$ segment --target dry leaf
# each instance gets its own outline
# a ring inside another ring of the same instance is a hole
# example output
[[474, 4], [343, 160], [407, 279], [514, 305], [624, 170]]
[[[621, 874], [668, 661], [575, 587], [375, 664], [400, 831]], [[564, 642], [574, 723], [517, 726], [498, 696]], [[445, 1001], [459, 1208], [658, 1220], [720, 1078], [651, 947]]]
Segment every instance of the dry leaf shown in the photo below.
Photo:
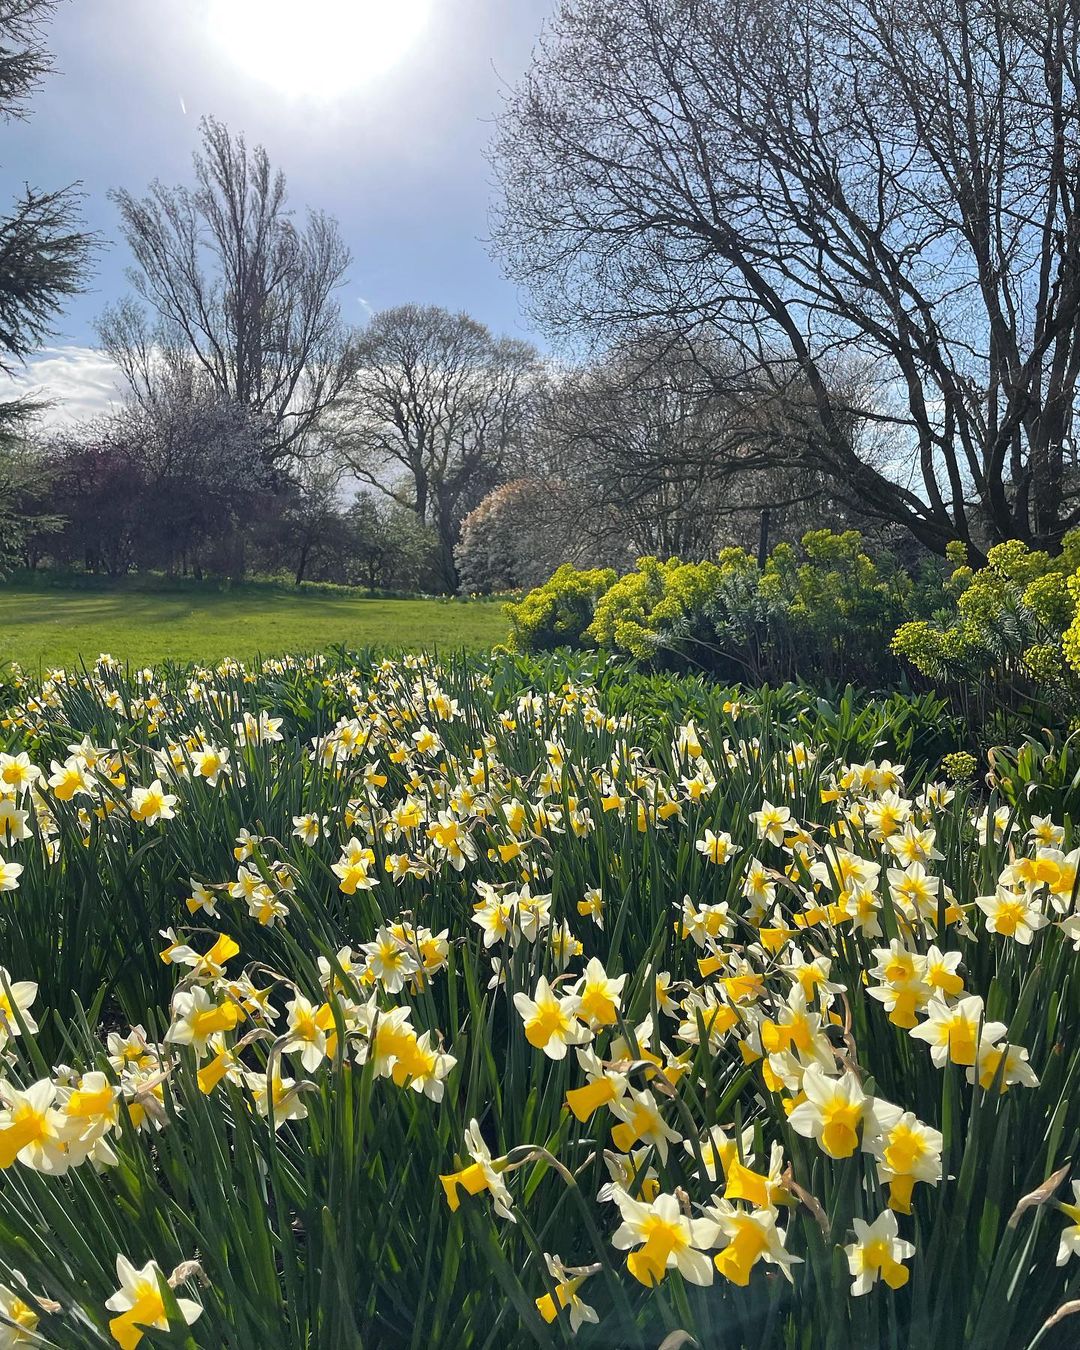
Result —
[[1066, 1164], [1051, 1175], [1037, 1188], [1021, 1198], [1010, 1217], [1007, 1226], [1011, 1229], [1016, 1227], [1022, 1214], [1029, 1208], [1040, 1206], [1049, 1201], [1070, 1172], [1072, 1165]]

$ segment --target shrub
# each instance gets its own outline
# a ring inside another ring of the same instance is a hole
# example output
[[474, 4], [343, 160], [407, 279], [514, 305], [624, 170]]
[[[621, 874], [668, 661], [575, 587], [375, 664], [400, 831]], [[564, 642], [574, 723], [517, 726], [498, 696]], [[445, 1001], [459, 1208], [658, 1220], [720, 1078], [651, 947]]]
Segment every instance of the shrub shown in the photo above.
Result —
[[950, 603], [932, 618], [911, 620], [900, 625], [893, 640], [893, 650], [925, 675], [948, 688], [973, 726], [997, 727], [1006, 715], [1024, 712], [1038, 720], [1061, 723], [1074, 714], [1080, 687], [1070, 652], [1080, 652], [1074, 633], [1078, 594], [1074, 574], [1080, 561], [1080, 530], [1067, 535], [1063, 551], [1057, 558], [1010, 540], [990, 549], [986, 566], [975, 571], [965, 564], [960, 548], [951, 551], [955, 567], [944, 594]]
[[[806, 533], [800, 547], [778, 544], [762, 570], [746, 550], [728, 547], [713, 562], [691, 563], [647, 557], [639, 560], [636, 570], [604, 586], [585, 634], [601, 649], [650, 665], [699, 667], [723, 678], [742, 678], [754, 683], [798, 678], [874, 682], [900, 673], [889, 644], [897, 623], [916, 606], [941, 597], [940, 577], [918, 583], [885, 557], [875, 562], [864, 552], [861, 534], [853, 530], [839, 534], [824, 530]], [[516, 650], [539, 650], [565, 641], [548, 624], [516, 622]], [[533, 598], [543, 614], [552, 600], [551, 587], [581, 586], [582, 573], [562, 569], [521, 603], [531, 615]]]
[[760, 592], [771, 604], [775, 674], [813, 676], [873, 681], [892, 673], [889, 657], [890, 638], [911, 602], [914, 589], [913, 580], [886, 557], [876, 563], [864, 552], [861, 533], [851, 530], [839, 534], [820, 529], [803, 535], [801, 553], [789, 544], [778, 544], [767, 561], [760, 580]]
[[978, 766], [975, 756], [966, 751], [955, 751], [945, 756], [941, 763], [941, 770], [948, 781], [955, 783], [969, 783], [974, 777]]
[[519, 602], [506, 604], [505, 611], [511, 623], [507, 646], [513, 652], [552, 650], [558, 647], [579, 647], [587, 645], [586, 632], [592, 622], [598, 599], [615, 583], [616, 575], [612, 569], [577, 569], [571, 564], [562, 564], [547, 582], [531, 591]]
[[698, 664], [696, 648], [709, 643], [708, 610], [718, 591], [722, 570], [712, 563], [683, 563], [673, 558], [664, 563], [650, 556], [638, 559], [638, 570], [619, 579], [599, 599], [589, 633], [601, 648], [646, 661], [679, 658]]

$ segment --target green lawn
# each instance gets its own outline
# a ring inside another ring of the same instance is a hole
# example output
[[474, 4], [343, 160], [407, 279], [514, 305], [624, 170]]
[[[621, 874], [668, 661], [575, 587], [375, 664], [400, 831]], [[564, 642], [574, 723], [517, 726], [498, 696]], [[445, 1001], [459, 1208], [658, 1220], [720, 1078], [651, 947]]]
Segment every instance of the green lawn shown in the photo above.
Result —
[[166, 659], [210, 662], [229, 655], [239, 658], [323, 649], [339, 643], [355, 648], [371, 645], [416, 648], [490, 647], [505, 637], [506, 625], [500, 604], [461, 601], [373, 599], [254, 586], [225, 591], [212, 587], [171, 589], [158, 583], [146, 587], [131, 579], [115, 587], [60, 589], [11, 583], [0, 585], [0, 661], [15, 660], [29, 671], [48, 666], [72, 665], [81, 657], [92, 660], [102, 651], [137, 664], [153, 664]]

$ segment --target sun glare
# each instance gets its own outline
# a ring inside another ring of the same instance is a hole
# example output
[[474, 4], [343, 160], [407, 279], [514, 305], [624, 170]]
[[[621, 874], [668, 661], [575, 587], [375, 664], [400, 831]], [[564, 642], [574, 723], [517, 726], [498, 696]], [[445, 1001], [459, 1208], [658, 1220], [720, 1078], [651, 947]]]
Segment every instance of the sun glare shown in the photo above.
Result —
[[304, 0], [300, 5], [293, 0], [212, 0], [211, 21], [213, 36], [234, 62], [252, 76], [274, 86], [283, 93], [328, 98], [339, 96], [392, 69], [421, 37], [429, 14], [431, 0]]

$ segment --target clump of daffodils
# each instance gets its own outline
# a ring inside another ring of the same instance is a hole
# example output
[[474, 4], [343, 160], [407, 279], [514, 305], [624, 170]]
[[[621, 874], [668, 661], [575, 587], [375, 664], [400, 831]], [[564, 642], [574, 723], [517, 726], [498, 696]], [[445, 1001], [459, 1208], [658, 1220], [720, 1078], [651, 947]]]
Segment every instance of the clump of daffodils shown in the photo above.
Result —
[[[52, 1186], [150, 1173], [172, 1131], [194, 1130], [201, 1110], [248, 1129], [290, 1167], [328, 1145], [328, 1111], [359, 1081], [364, 1098], [392, 1103], [393, 1139], [364, 1138], [386, 1172], [418, 1176], [455, 1241], [472, 1242], [478, 1228], [522, 1257], [520, 1307], [535, 1321], [586, 1333], [623, 1298], [634, 1310], [686, 1296], [682, 1285], [795, 1290], [821, 1255], [850, 1276], [850, 1298], [871, 1301], [919, 1282], [915, 1242], [942, 1201], [966, 1120], [1038, 1092], [1048, 1056], [1004, 993], [1005, 975], [1080, 949], [1080, 849], [1069, 823], [957, 798], [964, 774], [912, 791], [904, 764], [835, 761], [823, 746], [744, 735], [745, 704], [729, 703], [723, 735], [689, 719], [660, 740], [606, 710], [599, 690], [569, 679], [549, 689], [461, 688], [437, 661], [409, 656], [354, 669], [284, 661], [253, 671], [231, 662], [169, 682], [150, 670], [128, 678], [106, 657], [78, 678], [57, 671], [7, 714], [12, 745], [0, 755], [0, 893], [12, 904], [95, 848], [122, 858], [157, 849], [170, 858], [172, 906], [156, 936], [154, 975], [166, 995], [133, 1027], [111, 1017], [77, 1067], [35, 1059], [45, 972], [21, 969], [13, 949], [0, 972], [0, 1167]], [[192, 1277], [118, 1256], [107, 1330], [122, 1348], [213, 1316], [213, 1305], [175, 1295]], [[28, 1339], [65, 1310], [13, 1277], [0, 1288], [0, 1328]], [[1059, 1266], [1080, 1254], [1080, 1180], [1057, 1238]], [[88, 700], [111, 730], [68, 730], [67, 710]], [[319, 715], [296, 715], [285, 677], [306, 679]], [[563, 1214], [574, 1247], [547, 1236], [553, 1212]], [[477, 1065], [490, 1060], [495, 1076], [481, 1092]], [[841, 1177], [848, 1211], [833, 1203]], [[294, 795], [270, 810], [288, 780]]]

